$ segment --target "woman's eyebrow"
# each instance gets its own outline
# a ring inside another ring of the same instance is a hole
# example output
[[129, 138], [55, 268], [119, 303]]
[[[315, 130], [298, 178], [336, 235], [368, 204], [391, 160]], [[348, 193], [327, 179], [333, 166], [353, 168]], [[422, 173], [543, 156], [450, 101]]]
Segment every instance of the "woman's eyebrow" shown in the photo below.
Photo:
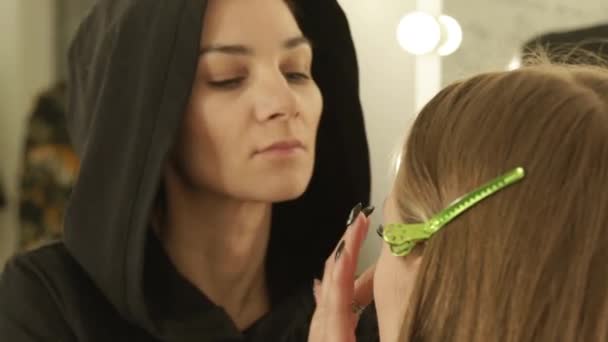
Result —
[[203, 55], [213, 53], [220, 53], [234, 55], [253, 55], [253, 49], [244, 45], [211, 45], [200, 48], [200, 55]]
[[[203, 55], [211, 53], [221, 53], [233, 55], [240, 55], [249, 56], [254, 54], [254, 49], [248, 46], [240, 44], [214, 44], [205, 46], [200, 49], [200, 55]], [[282, 44], [283, 49], [293, 49], [301, 45], [308, 45], [312, 47], [310, 40], [306, 37], [302, 35], [294, 37], [285, 40]]]
[[297, 47], [301, 45], [308, 45], [312, 48], [312, 45], [309, 39], [303, 35], [295, 37], [286, 40], [283, 44], [284, 49], [292, 49]]

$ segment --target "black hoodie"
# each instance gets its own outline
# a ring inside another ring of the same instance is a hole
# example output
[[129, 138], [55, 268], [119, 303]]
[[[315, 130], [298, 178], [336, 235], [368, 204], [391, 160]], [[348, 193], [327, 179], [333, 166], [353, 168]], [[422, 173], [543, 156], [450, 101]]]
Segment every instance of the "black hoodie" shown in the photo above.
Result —
[[312, 279], [321, 275], [324, 261], [343, 233], [348, 212], [358, 202], [368, 203], [370, 190], [369, 158], [359, 94], [357, 63], [346, 17], [335, 0], [303, 0], [296, 3], [300, 27], [315, 45], [313, 74], [324, 96], [324, 109], [318, 134], [315, 168], [310, 186], [300, 199], [274, 206], [267, 267], [273, 310], [243, 333], [239, 332], [224, 311], [209, 300], [178, 274], [149, 229], [150, 211], [157, 193], [164, 163], [181, 124], [180, 114], [185, 112], [196, 70], [205, 0], [101, 0], [81, 24], [69, 53], [70, 65], [68, 123], [73, 145], [81, 159], [81, 170], [65, 217], [65, 240], [14, 258], [8, 263], [0, 283], [0, 341], [230, 341], [253, 340], [258, 341], [305, 340], [310, 316], [314, 306], [311, 294]]

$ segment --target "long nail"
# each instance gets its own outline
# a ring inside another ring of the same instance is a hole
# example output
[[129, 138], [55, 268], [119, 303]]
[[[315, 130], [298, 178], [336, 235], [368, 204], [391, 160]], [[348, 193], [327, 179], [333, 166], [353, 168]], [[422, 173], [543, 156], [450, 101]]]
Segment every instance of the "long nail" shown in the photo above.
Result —
[[380, 224], [376, 231], [378, 235], [382, 238], [383, 238], [383, 233], [384, 227], [381, 225]]
[[338, 246], [336, 252], [335, 256], [335, 260], [337, 261], [341, 254], [345, 246], [345, 242], [343, 239]]
[[355, 220], [358, 216], [362, 209], [362, 203], [358, 203], [351, 211], [348, 218], [347, 222], [347, 226], [350, 226]]
[[368, 217], [374, 212], [375, 208], [373, 205], [371, 205], [363, 209], [362, 210], [363, 214], [367, 217]]

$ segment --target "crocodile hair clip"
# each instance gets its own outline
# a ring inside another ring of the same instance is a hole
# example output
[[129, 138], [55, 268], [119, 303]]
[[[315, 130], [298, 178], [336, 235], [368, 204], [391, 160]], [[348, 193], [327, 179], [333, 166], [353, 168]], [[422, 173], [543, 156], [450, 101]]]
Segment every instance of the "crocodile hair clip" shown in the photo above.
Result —
[[456, 200], [446, 208], [425, 222], [409, 224], [401, 223], [389, 224], [378, 228], [377, 232], [390, 247], [392, 254], [396, 256], [405, 256], [409, 254], [418, 243], [427, 240], [443, 227], [461, 214], [486, 198], [515, 183], [524, 178], [525, 172], [522, 167], [518, 167], [483, 185], [462, 197]]

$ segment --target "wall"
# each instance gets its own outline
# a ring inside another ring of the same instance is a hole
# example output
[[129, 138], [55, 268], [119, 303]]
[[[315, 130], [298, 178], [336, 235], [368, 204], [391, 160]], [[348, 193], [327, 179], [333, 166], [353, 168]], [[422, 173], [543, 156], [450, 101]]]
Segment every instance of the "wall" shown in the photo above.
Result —
[[16, 241], [17, 210], [17, 175], [26, 116], [31, 109], [35, 95], [44, 88], [50, 86], [55, 78], [54, 57], [54, 5], [52, 1], [30, 0], [0, 0], [0, 28], [2, 33], [0, 43], [0, 179], [5, 185], [9, 204], [7, 208], [0, 211], [0, 265], [4, 264], [5, 259], [13, 252]]
[[562, 0], [444, 0], [444, 11], [458, 20], [463, 28], [464, 39], [460, 50], [443, 60], [443, 80], [444, 84], [475, 73], [489, 70], [504, 69], [518, 52], [522, 44], [536, 35], [547, 31], [567, 29], [594, 24], [601, 21], [608, 22], [608, 1], [600, 0], [586, 0], [582, 1]]
[[372, 202], [378, 209], [372, 217], [372, 226], [361, 255], [360, 270], [371, 263], [377, 255], [381, 243], [375, 233], [376, 226], [381, 223], [383, 201], [389, 189], [392, 171], [391, 159], [401, 141], [409, 122], [415, 117], [414, 86], [415, 59], [400, 48], [396, 39], [396, 28], [402, 16], [416, 7], [415, 0], [398, 1], [394, 0], [367, 0], [340, 0], [349, 20], [358, 56], [360, 73], [360, 90], [369, 140], [372, 169]]

